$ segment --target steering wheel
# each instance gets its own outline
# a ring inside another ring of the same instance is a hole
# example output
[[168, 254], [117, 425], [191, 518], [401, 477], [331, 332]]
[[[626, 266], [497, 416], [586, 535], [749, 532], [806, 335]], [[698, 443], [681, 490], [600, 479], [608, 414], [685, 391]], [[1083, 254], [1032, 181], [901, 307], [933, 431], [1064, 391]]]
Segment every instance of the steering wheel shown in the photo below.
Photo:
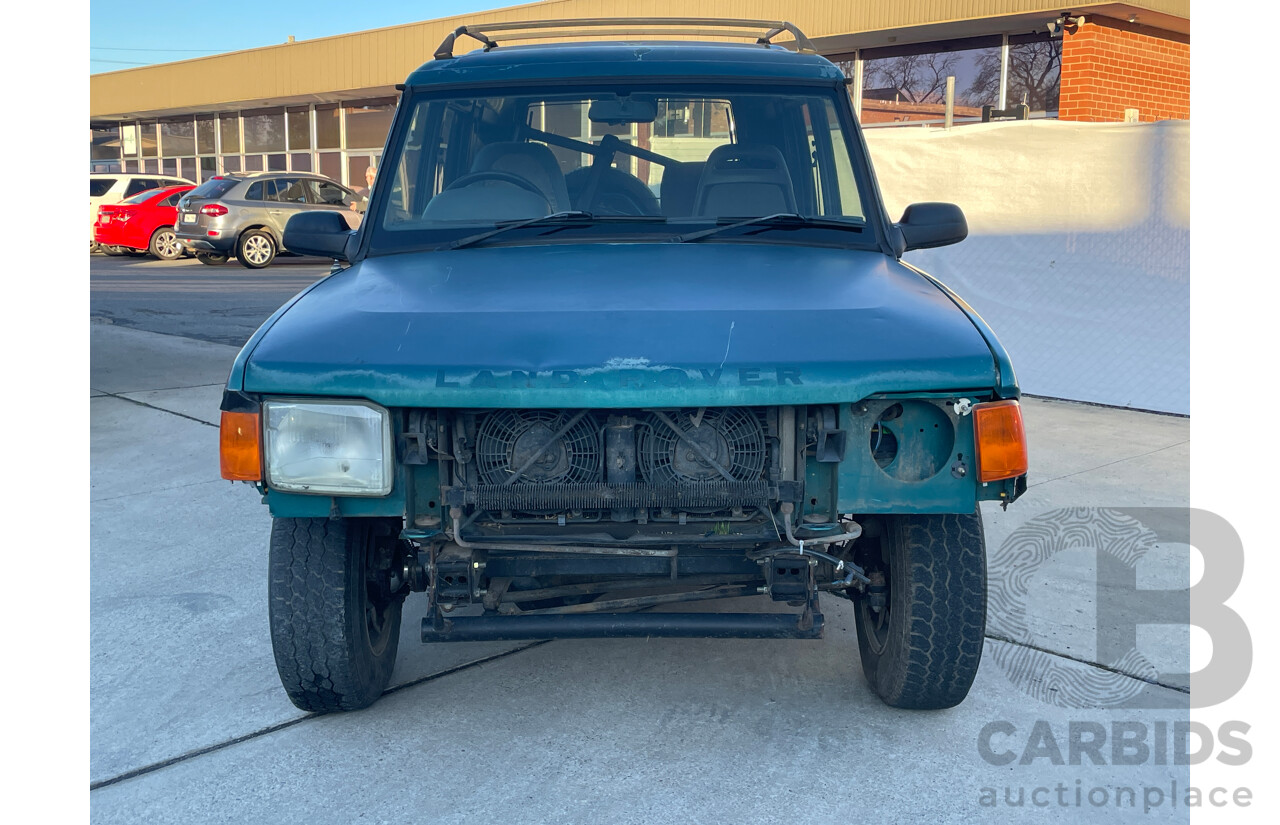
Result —
[[[566, 181], [571, 200], [577, 208], [600, 215], [639, 216], [657, 216], [661, 214], [656, 197], [639, 179], [628, 173], [613, 167], [597, 170], [591, 167], [584, 167], [567, 174]], [[589, 203], [584, 195], [591, 176], [597, 177], [597, 185]]]
[[445, 188], [445, 191], [463, 188], [486, 181], [496, 181], [508, 183], [537, 195], [545, 201], [549, 212], [554, 211], [550, 198], [535, 184], [527, 179], [515, 174], [492, 170], [469, 173], [458, 178]]

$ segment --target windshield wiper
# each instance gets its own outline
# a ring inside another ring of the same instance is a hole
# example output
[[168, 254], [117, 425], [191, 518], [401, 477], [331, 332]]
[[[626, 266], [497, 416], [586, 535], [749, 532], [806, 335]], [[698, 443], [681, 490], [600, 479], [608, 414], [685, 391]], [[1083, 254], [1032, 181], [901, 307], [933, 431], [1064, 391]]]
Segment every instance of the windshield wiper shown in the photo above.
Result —
[[480, 243], [490, 238], [512, 230], [543, 223], [551, 223], [559, 221], [588, 221], [594, 219], [594, 214], [585, 211], [575, 210], [567, 210], [503, 225], [491, 230], [457, 239], [439, 248], [442, 249], [460, 249]]
[[827, 218], [809, 217], [796, 213], [776, 213], [774, 214], [744, 219], [739, 221], [677, 236], [673, 240], [680, 243], [692, 242], [727, 231], [751, 225], [799, 227], [807, 226], [861, 232], [863, 225]]

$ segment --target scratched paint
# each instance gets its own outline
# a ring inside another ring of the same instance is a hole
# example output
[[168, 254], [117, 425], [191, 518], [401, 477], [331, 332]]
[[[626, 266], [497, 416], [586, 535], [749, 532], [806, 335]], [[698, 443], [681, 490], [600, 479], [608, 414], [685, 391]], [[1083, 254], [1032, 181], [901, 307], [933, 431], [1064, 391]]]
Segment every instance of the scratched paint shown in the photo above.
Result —
[[1004, 353], [947, 294], [925, 277], [877, 252], [783, 245], [635, 243], [492, 247], [368, 259], [326, 280], [272, 322], [269, 335], [255, 336], [237, 361], [229, 386], [259, 393], [363, 397], [388, 406], [439, 406], [602, 407], [822, 403], [857, 400], [874, 393], [994, 387], [997, 378], [993, 352]]

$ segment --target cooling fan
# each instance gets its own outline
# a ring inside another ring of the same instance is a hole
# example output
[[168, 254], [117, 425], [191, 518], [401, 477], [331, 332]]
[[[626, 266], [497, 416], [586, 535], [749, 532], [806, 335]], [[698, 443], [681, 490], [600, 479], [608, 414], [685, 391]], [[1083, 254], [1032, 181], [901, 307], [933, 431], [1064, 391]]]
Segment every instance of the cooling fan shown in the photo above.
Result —
[[639, 429], [638, 462], [643, 477], [650, 484], [683, 484], [713, 481], [756, 481], [762, 477], [766, 459], [766, 443], [761, 421], [751, 411], [741, 408], [716, 408], [712, 409], [685, 409], [663, 413], [651, 412], [646, 415], [646, 426]]
[[481, 478], [484, 483], [496, 485], [505, 483], [524, 468], [514, 483], [587, 483], [599, 481], [601, 473], [601, 430], [591, 414], [579, 416], [575, 411], [537, 410], [500, 410], [487, 415], [479, 427], [476, 445], [476, 455]]

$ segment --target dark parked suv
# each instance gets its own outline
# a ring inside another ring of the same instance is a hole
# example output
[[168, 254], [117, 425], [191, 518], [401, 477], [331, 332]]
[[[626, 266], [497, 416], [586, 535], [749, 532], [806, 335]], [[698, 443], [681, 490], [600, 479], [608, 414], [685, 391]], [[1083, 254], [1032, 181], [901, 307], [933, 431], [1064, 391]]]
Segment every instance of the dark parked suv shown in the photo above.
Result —
[[358, 225], [359, 218], [350, 206], [361, 199], [356, 193], [321, 175], [291, 172], [222, 174], [206, 181], [180, 200], [176, 227], [178, 240], [203, 263], [213, 265], [224, 263], [233, 255], [246, 267], [255, 269], [269, 266], [279, 252], [285, 251], [282, 241], [283, 231], [290, 217], [301, 212], [318, 211], [340, 211], [351, 227]]

